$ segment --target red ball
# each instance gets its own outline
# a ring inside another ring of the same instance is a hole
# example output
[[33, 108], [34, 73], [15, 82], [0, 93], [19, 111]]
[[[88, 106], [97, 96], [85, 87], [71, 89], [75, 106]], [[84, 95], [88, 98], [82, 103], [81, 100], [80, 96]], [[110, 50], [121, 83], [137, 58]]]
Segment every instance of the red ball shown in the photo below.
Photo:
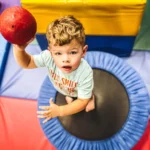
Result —
[[11, 43], [20, 45], [24, 44], [30, 40], [30, 39], [34, 37], [36, 32], [37, 26], [36, 21], [32, 14], [30, 12], [23, 8], [19, 6], [13, 6], [8, 8], [3, 11], [0, 17], [0, 31], [4, 38]]

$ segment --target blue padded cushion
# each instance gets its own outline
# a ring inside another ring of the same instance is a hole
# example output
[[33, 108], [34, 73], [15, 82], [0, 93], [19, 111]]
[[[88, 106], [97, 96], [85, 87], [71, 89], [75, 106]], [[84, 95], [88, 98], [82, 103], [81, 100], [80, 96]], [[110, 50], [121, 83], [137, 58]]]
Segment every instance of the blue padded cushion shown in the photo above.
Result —
[[7, 43], [7, 39], [6, 41], [0, 33], [0, 88], [1, 86], [1, 85], [4, 73], [7, 60], [10, 48], [11, 45], [8, 41]]

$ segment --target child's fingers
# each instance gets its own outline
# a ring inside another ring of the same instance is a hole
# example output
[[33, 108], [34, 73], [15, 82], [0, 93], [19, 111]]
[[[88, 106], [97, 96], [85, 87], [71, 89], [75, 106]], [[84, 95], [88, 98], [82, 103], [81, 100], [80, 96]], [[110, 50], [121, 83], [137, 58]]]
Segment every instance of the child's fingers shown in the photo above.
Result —
[[49, 110], [48, 112], [37, 112], [38, 114], [38, 116], [36, 117], [41, 118], [48, 118], [52, 116], [52, 114]]
[[53, 103], [53, 98], [50, 98], [49, 102], [50, 104]]
[[37, 115], [38, 118], [47, 118], [53, 115], [50, 113], [47, 114], [41, 115]]
[[42, 115], [39, 115], [36, 117], [41, 118], [46, 118], [46, 117]]
[[55, 103], [53, 101], [52, 99], [51, 99], [49, 100], [50, 106]]
[[50, 106], [39, 106], [40, 109], [49, 110]]
[[[39, 108], [45, 110], [49, 110], [50, 108], [50, 106], [39, 106]], [[49, 103], [54, 103], [53, 100], [53, 98], [50, 98]]]
[[51, 113], [51, 110], [47, 111], [37, 111], [37, 114], [42, 115], [47, 115]]
[[49, 111], [37, 111], [37, 114], [43, 115]]
[[45, 123], [52, 118], [51, 116], [47, 118], [42, 122]]
[[45, 123], [49, 120], [45, 119], [42, 123], [44, 124]]
[[30, 39], [27, 43], [28, 44], [32, 42], [35, 38], [35, 35], [34, 37]]

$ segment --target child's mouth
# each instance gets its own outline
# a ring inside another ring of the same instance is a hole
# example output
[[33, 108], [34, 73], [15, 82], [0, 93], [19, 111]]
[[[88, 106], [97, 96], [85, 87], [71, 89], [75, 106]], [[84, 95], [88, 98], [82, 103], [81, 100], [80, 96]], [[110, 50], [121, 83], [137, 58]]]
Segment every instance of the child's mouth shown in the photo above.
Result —
[[70, 66], [63, 66], [62, 68], [64, 69], [62, 70], [69, 71], [73, 68]]

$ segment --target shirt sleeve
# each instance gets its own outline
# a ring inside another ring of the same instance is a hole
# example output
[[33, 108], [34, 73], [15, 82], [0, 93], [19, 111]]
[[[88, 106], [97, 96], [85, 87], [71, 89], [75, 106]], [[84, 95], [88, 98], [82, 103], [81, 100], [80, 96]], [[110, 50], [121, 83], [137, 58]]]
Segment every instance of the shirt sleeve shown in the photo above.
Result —
[[81, 99], [90, 99], [92, 96], [94, 84], [93, 75], [93, 71], [90, 67], [89, 71], [90, 70], [88, 73], [86, 70], [85, 75], [86, 73], [86, 77], [84, 77], [82, 81], [79, 83], [78, 88], [78, 98]]
[[43, 51], [39, 54], [37, 55], [33, 55], [34, 62], [37, 67], [46, 67], [48, 63], [49, 64], [51, 62], [52, 58], [50, 52], [51, 51], [45, 50]]

